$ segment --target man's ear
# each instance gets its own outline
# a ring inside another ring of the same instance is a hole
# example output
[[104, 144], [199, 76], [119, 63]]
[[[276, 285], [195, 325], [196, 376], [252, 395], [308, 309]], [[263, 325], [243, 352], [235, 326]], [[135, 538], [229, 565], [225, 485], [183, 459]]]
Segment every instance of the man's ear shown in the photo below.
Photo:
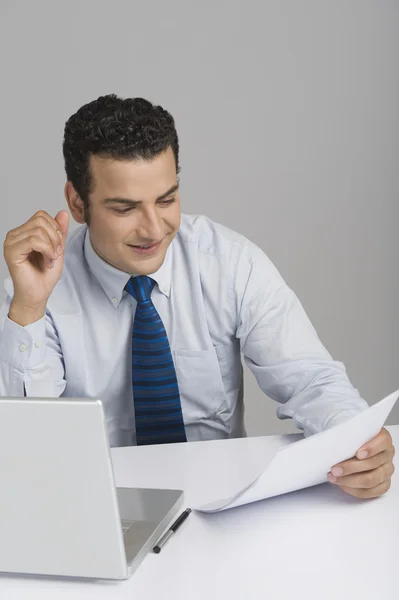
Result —
[[67, 181], [65, 185], [64, 192], [65, 197], [70, 211], [75, 221], [80, 224], [85, 224], [85, 216], [84, 203], [70, 181]]

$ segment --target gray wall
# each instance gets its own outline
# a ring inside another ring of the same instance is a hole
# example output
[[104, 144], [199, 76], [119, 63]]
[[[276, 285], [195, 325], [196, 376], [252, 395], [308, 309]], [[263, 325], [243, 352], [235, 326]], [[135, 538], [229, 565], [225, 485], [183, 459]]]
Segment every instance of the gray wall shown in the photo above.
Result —
[[[3, 240], [7, 230], [22, 223], [41, 207], [54, 214], [64, 206], [64, 175], [61, 148], [64, 123], [81, 105], [105, 93], [147, 98], [166, 107], [175, 117], [181, 141], [182, 210], [189, 213], [204, 213], [251, 238], [264, 249], [299, 296], [325, 345], [336, 358], [344, 361], [352, 381], [370, 404], [398, 387], [398, 249], [396, 229], [398, 224], [399, 158], [399, 6], [394, 0], [255, 0], [139, 2], [125, 1], [0, 1], [1, 110], [0, 181], [2, 191], [0, 233]], [[252, 375], [246, 371], [247, 424], [250, 435], [295, 430], [290, 422], [279, 422], [275, 416], [275, 405], [260, 392]], [[399, 405], [389, 422], [399, 423]], [[0, 279], [6, 276], [5, 264], [0, 264]]]

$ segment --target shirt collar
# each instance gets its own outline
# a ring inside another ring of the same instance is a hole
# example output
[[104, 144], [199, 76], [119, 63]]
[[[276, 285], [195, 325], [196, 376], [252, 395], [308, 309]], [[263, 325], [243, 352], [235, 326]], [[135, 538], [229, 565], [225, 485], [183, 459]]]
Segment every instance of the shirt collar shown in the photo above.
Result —
[[[103, 260], [95, 251], [91, 243], [89, 232], [86, 226], [84, 245], [84, 254], [90, 269], [99, 282], [113, 306], [117, 308], [123, 296], [124, 288], [130, 277], [135, 276], [135, 274], [130, 274], [120, 270]], [[173, 245], [173, 239], [167, 250], [164, 261], [160, 268], [155, 273], [148, 275], [158, 283], [160, 292], [169, 298], [170, 294], [171, 280]]]

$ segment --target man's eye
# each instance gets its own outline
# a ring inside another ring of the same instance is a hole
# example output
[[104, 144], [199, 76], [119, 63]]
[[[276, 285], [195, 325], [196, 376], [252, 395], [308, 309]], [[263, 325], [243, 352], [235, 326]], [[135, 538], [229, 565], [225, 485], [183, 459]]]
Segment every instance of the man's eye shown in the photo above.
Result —
[[132, 209], [134, 207], [128, 207], [130, 208], [120, 209], [115, 208], [114, 211], [115, 212], [119, 214], [125, 214], [129, 213]]
[[[132, 207], [122, 208], [113, 208], [113, 211], [118, 214], [127, 214], [132, 210], [136, 208], [133, 205]], [[159, 204], [166, 206], [170, 205], [175, 202], [175, 196], [174, 198], [162, 200], [163, 201], [159, 201]]]

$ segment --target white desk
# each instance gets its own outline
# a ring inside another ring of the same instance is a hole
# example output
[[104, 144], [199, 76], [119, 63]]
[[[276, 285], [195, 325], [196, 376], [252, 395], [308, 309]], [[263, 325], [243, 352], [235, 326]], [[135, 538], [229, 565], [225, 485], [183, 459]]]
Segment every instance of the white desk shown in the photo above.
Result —
[[[112, 600], [179, 600], [257, 600], [290, 600], [295, 597], [311, 600], [399, 600], [399, 476], [395, 473], [390, 491], [381, 498], [367, 501], [353, 499], [329, 483], [216, 514], [204, 515], [194, 512], [158, 556], [150, 553], [130, 580], [123, 582], [100, 582], [35, 578], [28, 576], [0, 576], [0, 598], [6, 600]], [[132, 448], [119, 448], [112, 451], [117, 486], [181, 488], [185, 490], [185, 506], [211, 500], [211, 490], [223, 494], [229, 494], [233, 483], [245, 482], [262, 468], [265, 456], [280, 445], [292, 442], [298, 435], [286, 435], [233, 440]], [[399, 426], [388, 427], [399, 452]]]

